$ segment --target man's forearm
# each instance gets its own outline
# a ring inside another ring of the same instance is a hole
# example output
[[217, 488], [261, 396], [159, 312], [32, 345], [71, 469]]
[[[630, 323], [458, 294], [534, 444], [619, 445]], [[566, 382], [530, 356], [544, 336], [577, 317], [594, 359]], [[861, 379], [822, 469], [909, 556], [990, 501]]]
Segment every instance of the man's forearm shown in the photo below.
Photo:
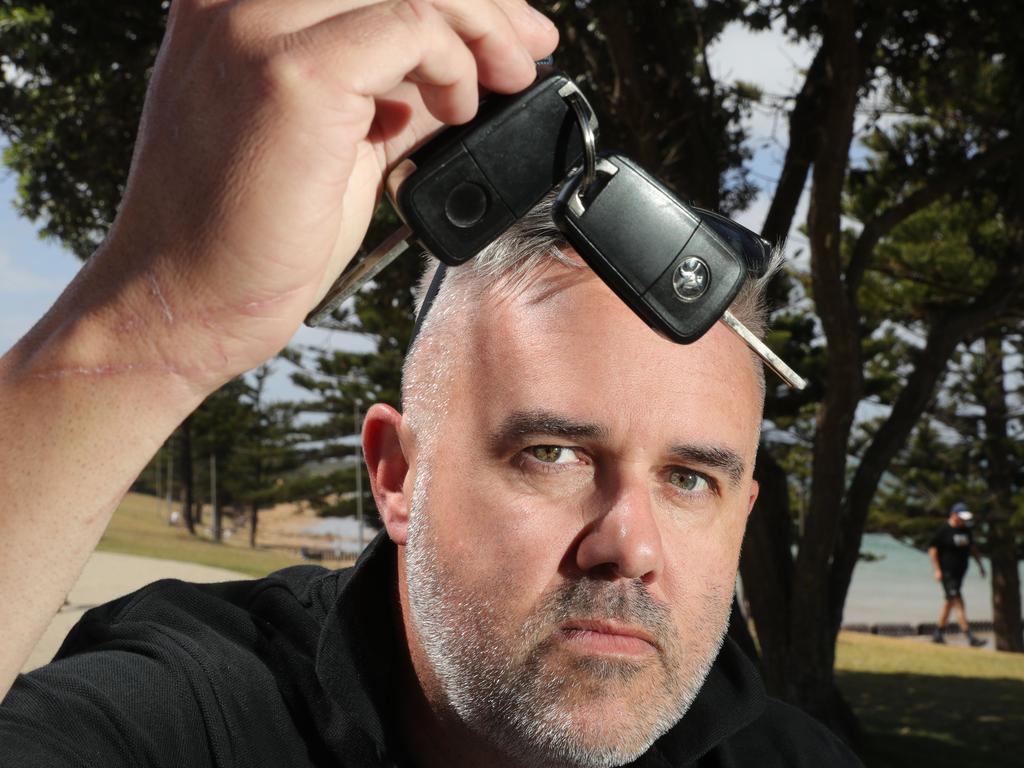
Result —
[[77, 280], [45, 318], [0, 361], [0, 496], [0, 595], [0, 695], [1, 699], [82, 570], [121, 498], [154, 453], [181, 420], [202, 401], [202, 392], [186, 377], [181, 375], [153, 343], [153, 321], [158, 315], [139, 301], [129, 308], [128, 290], [123, 297], [97, 300], [87, 278]]

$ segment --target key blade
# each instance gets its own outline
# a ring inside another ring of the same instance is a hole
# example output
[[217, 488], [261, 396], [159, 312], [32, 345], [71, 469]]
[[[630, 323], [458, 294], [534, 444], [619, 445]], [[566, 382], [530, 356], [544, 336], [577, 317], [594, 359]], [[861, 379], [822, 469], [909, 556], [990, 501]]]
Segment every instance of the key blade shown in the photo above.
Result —
[[731, 313], [727, 309], [719, 320], [735, 333], [777, 374], [791, 387], [797, 390], [803, 390], [807, 384], [805, 380], [794, 371], [777, 355], [770, 349]]
[[307, 315], [304, 322], [309, 327], [318, 327], [346, 300], [357, 292], [366, 283], [371, 280], [388, 266], [409, 247], [409, 241], [412, 235], [412, 230], [404, 225], [389, 236], [353, 268], [340, 275], [317, 306]]

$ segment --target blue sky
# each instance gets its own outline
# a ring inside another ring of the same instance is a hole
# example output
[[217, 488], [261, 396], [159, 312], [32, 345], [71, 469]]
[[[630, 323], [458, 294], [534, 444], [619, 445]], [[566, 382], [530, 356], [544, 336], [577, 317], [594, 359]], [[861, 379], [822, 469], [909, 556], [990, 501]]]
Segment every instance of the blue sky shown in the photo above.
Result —
[[[0, 168], [0, 353], [7, 351], [45, 312], [77, 272], [80, 262], [57, 244], [39, 239], [34, 224], [17, 216], [13, 207], [16, 191], [16, 179], [7, 169]], [[780, 34], [773, 32], [753, 34], [734, 24], [725, 33], [711, 52], [711, 68], [716, 79], [725, 82], [740, 80], [756, 83], [772, 94], [794, 93], [800, 82], [800, 68], [808, 66], [813, 50], [792, 45]], [[751, 146], [755, 153], [752, 169], [756, 182], [771, 194], [787, 144], [786, 123], [768, 110], [756, 110], [751, 119]], [[342, 338], [338, 333], [304, 328], [296, 335], [295, 342], [330, 348], [361, 346], [358, 339]], [[749, 209], [735, 218], [752, 229], [759, 229], [767, 209], [769, 195], [762, 195]], [[300, 391], [291, 386], [284, 375], [278, 375], [273, 383], [271, 396], [281, 399], [295, 397]], [[801, 237], [792, 234], [789, 250], [800, 249]], [[798, 223], [804, 219], [804, 202], [797, 216]]]
[[16, 180], [13, 174], [5, 169], [0, 169], [0, 351], [5, 351], [32, 326], [75, 275], [80, 265], [79, 261], [57, 244], [40, 240], [33, 225], [16, 214], [13, 203], [16, 193]]

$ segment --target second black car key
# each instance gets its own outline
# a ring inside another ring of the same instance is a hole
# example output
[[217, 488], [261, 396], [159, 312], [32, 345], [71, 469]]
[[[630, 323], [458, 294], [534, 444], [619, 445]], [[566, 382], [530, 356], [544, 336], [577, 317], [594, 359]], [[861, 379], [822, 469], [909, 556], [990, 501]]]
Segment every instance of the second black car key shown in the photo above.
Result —
[[690, 343], [704, 334], [721, 316], [743, 284], [747, 274], [742, 260], [694, 210], [685, 204], [627, 157], [615, 154], [603, 156], [598, 163], [596, 179], [590, 187], [580, 193], [576, 177], [561, 190], [554, 212], [554, 220], [578, 253], [613, 290], [650, 325], [675, 342]]
[[803, 389], [804, 381], [727, 310], [748, 276], [763, 274], [771, 252], [767, 242], [735, 223], [716, 214], [689, 206], [623, 154], [609, 154], [599, 158], [592, 180], [585, 184], [583, 172], [576, 174], [560, 191], [552, 217], [570, 245], [639, 317], [667, 338], [683, 344], [695, 342], [718, 321], [724, 322], [791, 386]]

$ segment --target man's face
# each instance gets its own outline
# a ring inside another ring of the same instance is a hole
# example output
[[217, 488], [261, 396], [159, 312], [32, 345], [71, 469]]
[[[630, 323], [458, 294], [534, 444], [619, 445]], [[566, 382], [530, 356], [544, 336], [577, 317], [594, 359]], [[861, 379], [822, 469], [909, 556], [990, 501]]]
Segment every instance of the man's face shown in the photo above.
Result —
[[446, 413], [432, 442], [417, 459], [402, 598], [413, 628], [413, 658], [426, 659], [438, 697], [480, 734], [534, 765], [619, 765], [640, 754], [687, 710], [718, 650], [729, 614], [740, 542], [756, 486], [751, 479], [761, 404], [751, 358], [744, 344], [718, 324], [694, 345], [680, 346], [659, 338], [588, 271], [551, 267], [546, 278], [518, 295], [492, 297], [463, 335]]

